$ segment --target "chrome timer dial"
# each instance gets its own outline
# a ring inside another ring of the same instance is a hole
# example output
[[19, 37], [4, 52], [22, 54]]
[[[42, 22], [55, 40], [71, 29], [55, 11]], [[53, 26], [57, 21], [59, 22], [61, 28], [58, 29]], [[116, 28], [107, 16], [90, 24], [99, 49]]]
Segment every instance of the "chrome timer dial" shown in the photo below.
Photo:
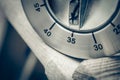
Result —
[[94, 58], [106, 56], [110, 56], [120, 51], [120, 0], [22, 0], [23, 7], [28, 18], [33, 27], [47, 45], [48, 45], [54, 49], [64, 54], [72, 57], [88, 59], [89, 58]]

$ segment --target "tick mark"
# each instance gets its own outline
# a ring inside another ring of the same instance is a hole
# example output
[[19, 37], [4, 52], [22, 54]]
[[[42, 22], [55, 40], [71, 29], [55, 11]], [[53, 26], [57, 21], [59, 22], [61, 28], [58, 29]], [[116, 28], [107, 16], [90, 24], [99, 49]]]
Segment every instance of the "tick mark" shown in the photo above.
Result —
[[50, 30], [54, 27], [56, 23], [54, 22], [50, 28], [48, 29]]
[[44, 4], [41, 4], [40, 7], [41, 7], [45, 6], [45, 2]]
[[92, 36], [94, 40], [94, 41], [97, 45], [97, 41], [93, 32], [92, 31]]
[[75, 36], [74, 35], [74, 32], [72, 32], [71, 37]]
[[116, 27], [116, 25], [115, 24], [111, 22], [110, 24], [114, 27]]

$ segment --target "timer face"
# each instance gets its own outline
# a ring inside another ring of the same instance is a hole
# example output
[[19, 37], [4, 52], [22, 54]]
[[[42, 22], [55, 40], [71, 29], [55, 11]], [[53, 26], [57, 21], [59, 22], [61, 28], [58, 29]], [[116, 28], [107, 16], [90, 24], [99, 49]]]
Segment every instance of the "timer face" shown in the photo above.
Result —
[[63, 1], [59, 0], [45, 0], [45, 2], [47, 6], [47, 8], [52, 17], [61, 25], [68, 29], [72, 31], [81, 32], [93, 32], [97, 30], [99, 30], [109, 24], [109, 22], [110, 22], [114, 19], [118, 12], [117, 5], [118, 5], [118, 1], [116, 0], [117, 1], [109, 0], [110, 1], [106, 0], [65, 0], [67, 1], [61, 0]]
[[118, 0], [112, 1], [114, 0], [22, 0], [21, 3], [22, 1], [23, 8], [27, 17], [35, 31], [36, 31], [46, 44], [59, 52], [72, 57], [79, 58], [87, 59], [90, 58], [96, 58], [106, 56], [110, 56], [120, 51], [120, 5], [120, 1]]

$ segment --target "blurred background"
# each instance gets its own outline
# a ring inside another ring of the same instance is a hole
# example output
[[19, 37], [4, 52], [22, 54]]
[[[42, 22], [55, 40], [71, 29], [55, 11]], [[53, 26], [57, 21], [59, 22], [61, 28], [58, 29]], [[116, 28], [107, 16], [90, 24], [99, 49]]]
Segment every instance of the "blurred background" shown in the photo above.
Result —
[[29, 47], [27, 46], [23, 40], [15, 30], [7, 19], [4, 14], [2, 10], [0, 8], [0, 80], [48, 80], [45, 74], [45, 71], [43, 66], [42, 65], [37, 59], [31, 51]]

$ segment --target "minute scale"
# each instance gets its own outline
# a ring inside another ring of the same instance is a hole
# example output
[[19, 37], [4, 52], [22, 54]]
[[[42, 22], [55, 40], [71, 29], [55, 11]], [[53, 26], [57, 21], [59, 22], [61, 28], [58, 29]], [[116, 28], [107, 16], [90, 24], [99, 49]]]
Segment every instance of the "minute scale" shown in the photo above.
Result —
[[[110, 56], [120, 51], [120, 41], [119, 43], [120, 35], [120, 15], [119, 11], [120, 5], [120, 0], [114, 0], [116, 1], [110, 0], [38, 0], [36, 1], [32, 0], [22, 0], [23, 6], [29, 20], [32, 25], [37, 32], [42, 38], [46, 44], [58, 51], [66, 55], [77, 58], [94, 58], [106, 56]], [[32, 9], [28, 9], [26, 5], [27, 1], [28, 2], [32, 4], [28, 6]]]

